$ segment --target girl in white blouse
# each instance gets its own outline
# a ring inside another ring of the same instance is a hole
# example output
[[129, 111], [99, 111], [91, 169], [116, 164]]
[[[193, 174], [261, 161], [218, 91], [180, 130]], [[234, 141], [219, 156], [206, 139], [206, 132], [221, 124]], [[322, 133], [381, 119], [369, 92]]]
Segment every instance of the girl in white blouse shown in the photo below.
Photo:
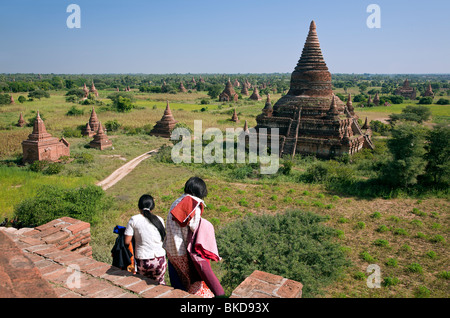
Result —
[[138, 206], [140, 213], [131, 217], [125, 230], [125, 245], [128, 246], [134, 237], [134, 255], [137, 272], [153, 280], [157, 283], [165, 285], [164, 276], [167, 268], [166, 253], [162, 245], [166, 235], [164, 221], [161, 217], [157, 216], [151, 212], [155, 206], [154, 200], [152, 196], [145, 194], [139, 199]]

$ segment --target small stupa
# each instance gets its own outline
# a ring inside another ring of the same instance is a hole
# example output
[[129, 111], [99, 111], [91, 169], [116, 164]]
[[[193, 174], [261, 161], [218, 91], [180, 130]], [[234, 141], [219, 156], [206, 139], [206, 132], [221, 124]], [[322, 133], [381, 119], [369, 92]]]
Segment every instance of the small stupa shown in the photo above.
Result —
[[262, 100], [261, 96], [259, 95], [259, 91], [257, 87], [255, 86], [252, 94], [249, 98], [249, 99], [258, 101]]
[[375, 106], [379, 106], [380, 100], [378, 92], [377, 92], [373, 100], [373, 102]]
[[235, 108], [232, 116], [231, 121], [236, 122], [236, 123], [239, 122], [238, 116], [237, 115], [236, 110]]
[[423, 96], [427, 97], [428, 96], [434, 97], [434, 95], [430, 82], [427, 87], [426, 91], [425, 91]]
[[249, 95], [248, 88], [248, 84], [245, 82], [243, 82], [241, 92], [242, 95], [247, 96]]
[[16, 125], [18, 127], [24, 127], [26, 123], [23, 117], [23, 115], [21, 111], [19, 118], [19, 119]]
[[179, 88], [181, 92], [185, 93], [186, 91], [187, 93], [187, 90], [184, 86], [182, 82], [180, 82]]
[[93, 81], [92, 80], [92, 85], [89, 91], [89, 92], [93, 93], [97, 98], [99, 95], [97, 89], [96, 89]]
[[169, 103], [167, 100], [166, 110], [165, 108], [164, 114], [160, 121], [157, 121], [154, 127], [149, 134], [155, 136], [163, 137], [166, 138], [170, 138], [171, 132], [175, 126], [178, 122], [174, 118], [170, 109]]
[[87, 98], [89, 94], [89, 90], [84, 82], [83, 90], [84, 94], [84, 98]]
[[102, 126], [99, 122], [99, 127], [97, 132], [94, 136], [92, 141], [89, 144], [90, 147], [95, 148], [102, 150], [103, 150], [112, 146], [112, 142], [108, 139], [107, 135], [105, 134]]
[[53, 162], [59, 160], [60, 157], [65, 156], [70, 156], [70, 144], [63, 138], [59, 139], [54, 137], [46, 131], [46, 128], [38, 110], [32, 133], [28, 137], [28, 139], [22, 142], [23, 154], [23, 163], [32, 163], [35, 161], [40, 161], [44, 160]]

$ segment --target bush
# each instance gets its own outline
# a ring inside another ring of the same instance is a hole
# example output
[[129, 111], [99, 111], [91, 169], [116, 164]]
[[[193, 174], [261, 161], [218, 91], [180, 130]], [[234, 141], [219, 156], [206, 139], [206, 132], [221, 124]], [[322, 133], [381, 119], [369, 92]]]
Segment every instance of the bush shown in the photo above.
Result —
[[65, 216], [71, 217], [94, 224], [97, 220], [98, 214], [104, 204], [103, 198], [105, 193], [100, 187], [92, 185], [71, 189], [67, 189], [60, 186], [48, 186], [48, 185], [38, 189], [35, 197], [26, 199], [17, 205], [14, 212], [14, 217], [24, 224], [24, 226], [31, 227], [42, 225], [55, 219]]
[[66, 116], [79, 116], [84, 114], [84, 110], [83, 109], [79, 109], [75, 106], [72, 106], [66, 114]]
[[221, 281], [227, 293], [231, 291], [256, 269], [278, 275], [301, 282], [304, 286], [303, 297], [310, 297], [320, 293], [321, 288], [329, 284], [336, 279], [344, 267], [349, 265], [341, 248], [331, 240], [336, 231], [321, 224], [326, 218], [313, 213], [296, 210], [290, 210], [283, 214], [275, 215], [247, 216], [242, 220], [227, 225], [217, 232], [218, 248], [224, 260], [222, 266], [227, 270]]
[[399, 279], [396, 277], [385, 277], [382, 284], [386, 287], [393, 286], [397, 285], [399, 283]]
[[114, 120], [110, 120], [105, 123], [105, 128], [106, 128], [108, 132], [114, 132], [118, 130], [121, 126], [121, 125], [115, 118]]
[[426, 298], [430, 297], [431, 292], [430, 291], [427, 287], [423, 286], [419, 286], [416, 290], [414, 294], [416, 298]]
[[373, 244], [377, 246], [386, 247], [390, 246], [389, 245], [389, 242], [387, 240], [381, 239], [376, 239]]
[[415, 273], [423, 273], [423, 270], [421, 265], [417, 263], [413, 263], [411, 264], [406, 267], [407, 271]]
[[420, 104], [432, 104], [433, 102], [433, 98], [429, 96], [425, 97], [420, 98], [419, 103]]
[[436, 104], [441, 105], [448, 105], [450, 104], [450, 100], [449, 99], [441, 98], [436, 102]]

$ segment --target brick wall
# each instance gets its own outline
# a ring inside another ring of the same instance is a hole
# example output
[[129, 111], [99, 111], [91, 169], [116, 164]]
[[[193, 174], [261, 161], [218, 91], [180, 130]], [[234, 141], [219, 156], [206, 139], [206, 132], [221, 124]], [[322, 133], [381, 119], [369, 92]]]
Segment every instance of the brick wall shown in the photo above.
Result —
[[90, 228], [90, 224], [79, 220], [68, 217], [63, 217], [37, 227], [32, 230], [25, 233], [22, 235], [32, 240], [38, 240], [48, 244], [54, 244], [58, 249], [63, 250], [76, 252], [86, 256], [92, 256], [92, 249], [89, 243], [91, 241]]
[[[85, 222], [68, 217], [64, 217], [35, 228], [27, 228], [19, 229], [0, 227], [0, 297], [39, 298], [44, 297], [59, 298], [198, 298], [199, 297], [168, 286], [156, 285], [150, 280], [138, 274], [133, 275], [129, 272], [93, 259], [90, 244], [90, 224]], [[301, 298], [302, 284], [279, 276], [259, 271], [255, 271], [240, 284], [233, 292], [230, 298]], [[72, 286], [68, 282], [77, 270], [78, 286]]]

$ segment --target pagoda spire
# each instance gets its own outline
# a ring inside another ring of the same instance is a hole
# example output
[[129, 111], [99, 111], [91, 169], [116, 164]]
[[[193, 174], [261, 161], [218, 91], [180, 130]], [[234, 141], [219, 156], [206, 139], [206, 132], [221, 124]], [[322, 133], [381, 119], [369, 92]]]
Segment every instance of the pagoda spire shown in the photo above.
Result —
[[316, 23], [312, 20], [310, 27], [303, 49], [301, 56], [291, 76], [290, 90], [288, 94], [291, 95], [326, 96], [332, 96], [331, 74], [324, 60], [319, 41], [316, 28]]
[[331, 117], [335, 117], [339, 115], [339, 112], [337, 106], [336, 99], [336, 95], [333, 94], [331, 104], [329, 109], [327, 113], [327, 115]]

